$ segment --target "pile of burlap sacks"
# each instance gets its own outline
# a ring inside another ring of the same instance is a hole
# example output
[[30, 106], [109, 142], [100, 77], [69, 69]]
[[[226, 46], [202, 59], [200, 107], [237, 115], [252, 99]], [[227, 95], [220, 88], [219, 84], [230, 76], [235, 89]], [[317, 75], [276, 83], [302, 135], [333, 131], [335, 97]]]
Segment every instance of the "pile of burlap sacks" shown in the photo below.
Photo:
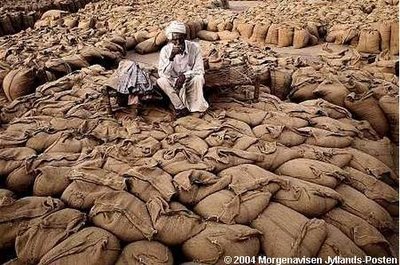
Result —
[[252, 88], [244, 86], [214, 94], [210, 97], [211, 107], [204, 115], [194, 114], [175, 120], [167, 110], [153, 106], [143, 110], [139, 118], [133, 118], [127, 110], [108, 115], [108, 100], [104, 93], [104, 84], [113, 71], [96, 65], [39, 86], [33, 94], [21, 97], [1, 109], [0, 154], [1, 185], [0, 194], [0, 248], [3, 253], [16, 253], [7, 264], [178, 264], [194, 262], [202, 264], [224, 264], [223, 256], [315, 257], [342, 256], [396, 256], [398, 205], [397, 147], [366, 121], [355, 120], [347, 109], [322, 99], [297, 103], [285, 102], [261, 89], [259, 102], [252, 102]]

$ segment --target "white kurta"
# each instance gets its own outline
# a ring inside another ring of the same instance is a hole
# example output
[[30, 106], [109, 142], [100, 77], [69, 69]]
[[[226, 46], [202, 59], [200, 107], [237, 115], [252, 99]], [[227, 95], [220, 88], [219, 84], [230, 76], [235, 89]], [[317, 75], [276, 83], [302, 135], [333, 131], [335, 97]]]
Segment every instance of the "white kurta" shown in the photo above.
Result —
[[[182, 109], [186, 107], [191, 112], [205, 112], [209, 106], [205, 99], [203, 94], [204, 76], [204, 67], [201, 52], [199, 45], [193, 42], [185, 40], [185, 52], [175, 56], [173, 61], [169, 61], [169, 59], [173, 46], [172, 42], [163, 47], [160, 53], [159, 66], [158, 72], [160, 77], [157, 81], [157, 83], [163, 91], [167, 94], [175, 108], [176, 109]], [[182, 72], [185, 76], [186, 80], [182, 88], [178, 92], [174, 88], [177, 78]]]

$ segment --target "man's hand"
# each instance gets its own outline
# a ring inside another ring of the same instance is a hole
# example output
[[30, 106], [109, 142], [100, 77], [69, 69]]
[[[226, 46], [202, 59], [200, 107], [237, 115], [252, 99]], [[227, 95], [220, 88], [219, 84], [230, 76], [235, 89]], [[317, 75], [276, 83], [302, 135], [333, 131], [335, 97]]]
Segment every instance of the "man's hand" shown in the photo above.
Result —
[[185, 82], [186, 80], [186, 78], [184, 74], [180, 74], [177, 79], [175, 84], [175, 88], [176, 90], [180, 90]]
[[173, 61], [174, 57], [178, 54], [181, 53], [181, 48], [178, 46], [174, 46], [172, 49], [171, 54], [169, 58], [170, 61]]

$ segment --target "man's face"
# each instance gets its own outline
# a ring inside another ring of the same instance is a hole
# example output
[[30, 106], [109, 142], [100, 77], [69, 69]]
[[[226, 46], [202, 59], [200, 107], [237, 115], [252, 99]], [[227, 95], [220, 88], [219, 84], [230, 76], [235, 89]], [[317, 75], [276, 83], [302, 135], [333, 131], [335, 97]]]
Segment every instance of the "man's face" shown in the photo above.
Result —
[[172, 33], [172, 35], [171, 44], [172, 42], [174, 46], [183, 47], [184, 47], [185, 34], [177, 33]]

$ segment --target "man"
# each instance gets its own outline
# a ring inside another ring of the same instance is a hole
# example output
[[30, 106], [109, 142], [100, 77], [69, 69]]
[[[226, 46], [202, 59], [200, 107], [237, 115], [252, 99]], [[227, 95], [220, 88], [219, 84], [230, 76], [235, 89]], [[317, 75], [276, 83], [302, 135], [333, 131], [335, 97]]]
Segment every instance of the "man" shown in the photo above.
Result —
[[199, 45], [191, 41], [185, 40], [186, 34], [186, 27], [184, 23], [178, 21], [174, 21], [166, 28], [166, 33], [169, 43], [161, 49], [160, 55], [158, 72], [160, 77], [156, 82], [170, 99], [175, 111], [175, 115], [178, 117], [186, 115], [189, 112], [205, 112], [209, 106], [205, 99], [203, 94], [204, 76], [204, 66]]

